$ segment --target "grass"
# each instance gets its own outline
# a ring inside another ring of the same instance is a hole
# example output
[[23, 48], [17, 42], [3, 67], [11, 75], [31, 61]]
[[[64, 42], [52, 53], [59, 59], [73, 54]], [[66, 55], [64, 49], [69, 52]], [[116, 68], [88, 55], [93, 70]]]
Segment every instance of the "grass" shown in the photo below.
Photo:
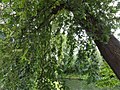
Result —
[[99, 88], [94, 85], [96, 84], [88, 84], [84, 81], [76, 80], [72, 80], [66, 79], [65, 81], [65, 85], [69, 87], [70, 90], [120, 90], [120, 87], [108, 88]]

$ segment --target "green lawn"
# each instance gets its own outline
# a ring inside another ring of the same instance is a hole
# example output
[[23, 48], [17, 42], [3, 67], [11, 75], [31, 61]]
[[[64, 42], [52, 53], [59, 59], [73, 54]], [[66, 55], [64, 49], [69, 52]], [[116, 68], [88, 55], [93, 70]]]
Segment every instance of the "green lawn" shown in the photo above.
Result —
[[66, 79], [65, 82], [66, 86], [68, 86], [70, 90], [120, 90], [120, 87], [108, 88], [99, 88], [94, 85], [96, 84], [88, 84], [85, 82], [78, 80], [74, 80]]

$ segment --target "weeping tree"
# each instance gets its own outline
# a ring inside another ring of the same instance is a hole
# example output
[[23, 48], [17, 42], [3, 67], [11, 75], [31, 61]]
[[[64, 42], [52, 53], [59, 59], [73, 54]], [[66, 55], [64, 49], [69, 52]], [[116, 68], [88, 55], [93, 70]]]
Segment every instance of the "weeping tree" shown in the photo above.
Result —
[[[0, 10], [1, 18], [0, 16], [1, 22], [0, 29], [2, 33], [2, 37], [4, 36], [0, 42], [0, 50], [1, 54], [0, 63], [1, 67], [0, 68], [1, 88], [5, 89], [26, 90], [46, 90], [58, 88], [64, 88], [59, 78], [59, 77], [62, 72], [61, 67], [62, 63], [66, 63], [66, 56], [65, 51], [68, 56], [73, 56], [77, 52], [78, 59], [80, 62], [81, 68], [84, 67], [82, 60], [87, 63], [84, 65], [88, 65], [88, 71], [91, 70], [89, 75], [93, 74], [94, 75], [97, 69], [98, 62], [95, 58], [96, 54], [95, 55], [96, 46], [97, 46], [103, 57], [108, 64], [119, 79], [120, 79], [120, 44], [118, 40], [111, 34], [113, 34], [112, 30], [117, 28], [119, 25], [119, 19], [116, 15], [119, 9], [119, 4], [114, 6], [115, 0], [57, 0], [2, 0]], [[68, 65], [73, 58], [67, 58]]]

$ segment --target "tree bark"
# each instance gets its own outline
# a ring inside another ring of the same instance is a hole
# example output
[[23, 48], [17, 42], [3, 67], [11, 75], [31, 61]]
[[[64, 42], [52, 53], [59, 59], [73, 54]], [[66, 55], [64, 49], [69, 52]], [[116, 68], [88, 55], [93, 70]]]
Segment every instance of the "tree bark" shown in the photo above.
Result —
[[107, 44], [103, 44], [105, 43], [99, 41], [95, 41], [96, 44], [101, 54], [105, 60], [109, 65], [120, 81], [120, 42], [112, 35], [111, 35], [108, 43]]

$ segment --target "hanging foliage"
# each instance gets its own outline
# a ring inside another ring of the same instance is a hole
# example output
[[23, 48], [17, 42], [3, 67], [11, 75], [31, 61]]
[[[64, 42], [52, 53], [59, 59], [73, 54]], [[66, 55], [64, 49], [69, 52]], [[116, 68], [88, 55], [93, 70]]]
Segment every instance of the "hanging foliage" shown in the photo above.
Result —
[[111, 29], [115, 29], [119, 23], [117, 21], [117, 17], [115, 17], [115, 13], [120, 9], [116, 6], [112, 6], [109, 4], [114, 2], [111, 0], [54, 0], [2, 0], [2, 9], [0, 9], [0, 20], [2, 23], [0, 26], [0, 56], [0, 89], [11, 90], [56, 90], [56, 89], [60, 90], [64, 90], [64, 86], [60, 78], [62, 74], [66, 72], [69, 73], [68, 69], [71, 69], [72, 65], [75, 67], [73, 71], [78, 71], [81, 76], [86, 75], [86, 77], [81, 79], [86, 79], [90, 82], [96, 81], [98, 79], [99, 67], [99, 61], [96, 56], [96, 48], [95, 44], [93, 40], [99, 40], [105, 43], [109, 40], [109, 36], [111, 33]]

